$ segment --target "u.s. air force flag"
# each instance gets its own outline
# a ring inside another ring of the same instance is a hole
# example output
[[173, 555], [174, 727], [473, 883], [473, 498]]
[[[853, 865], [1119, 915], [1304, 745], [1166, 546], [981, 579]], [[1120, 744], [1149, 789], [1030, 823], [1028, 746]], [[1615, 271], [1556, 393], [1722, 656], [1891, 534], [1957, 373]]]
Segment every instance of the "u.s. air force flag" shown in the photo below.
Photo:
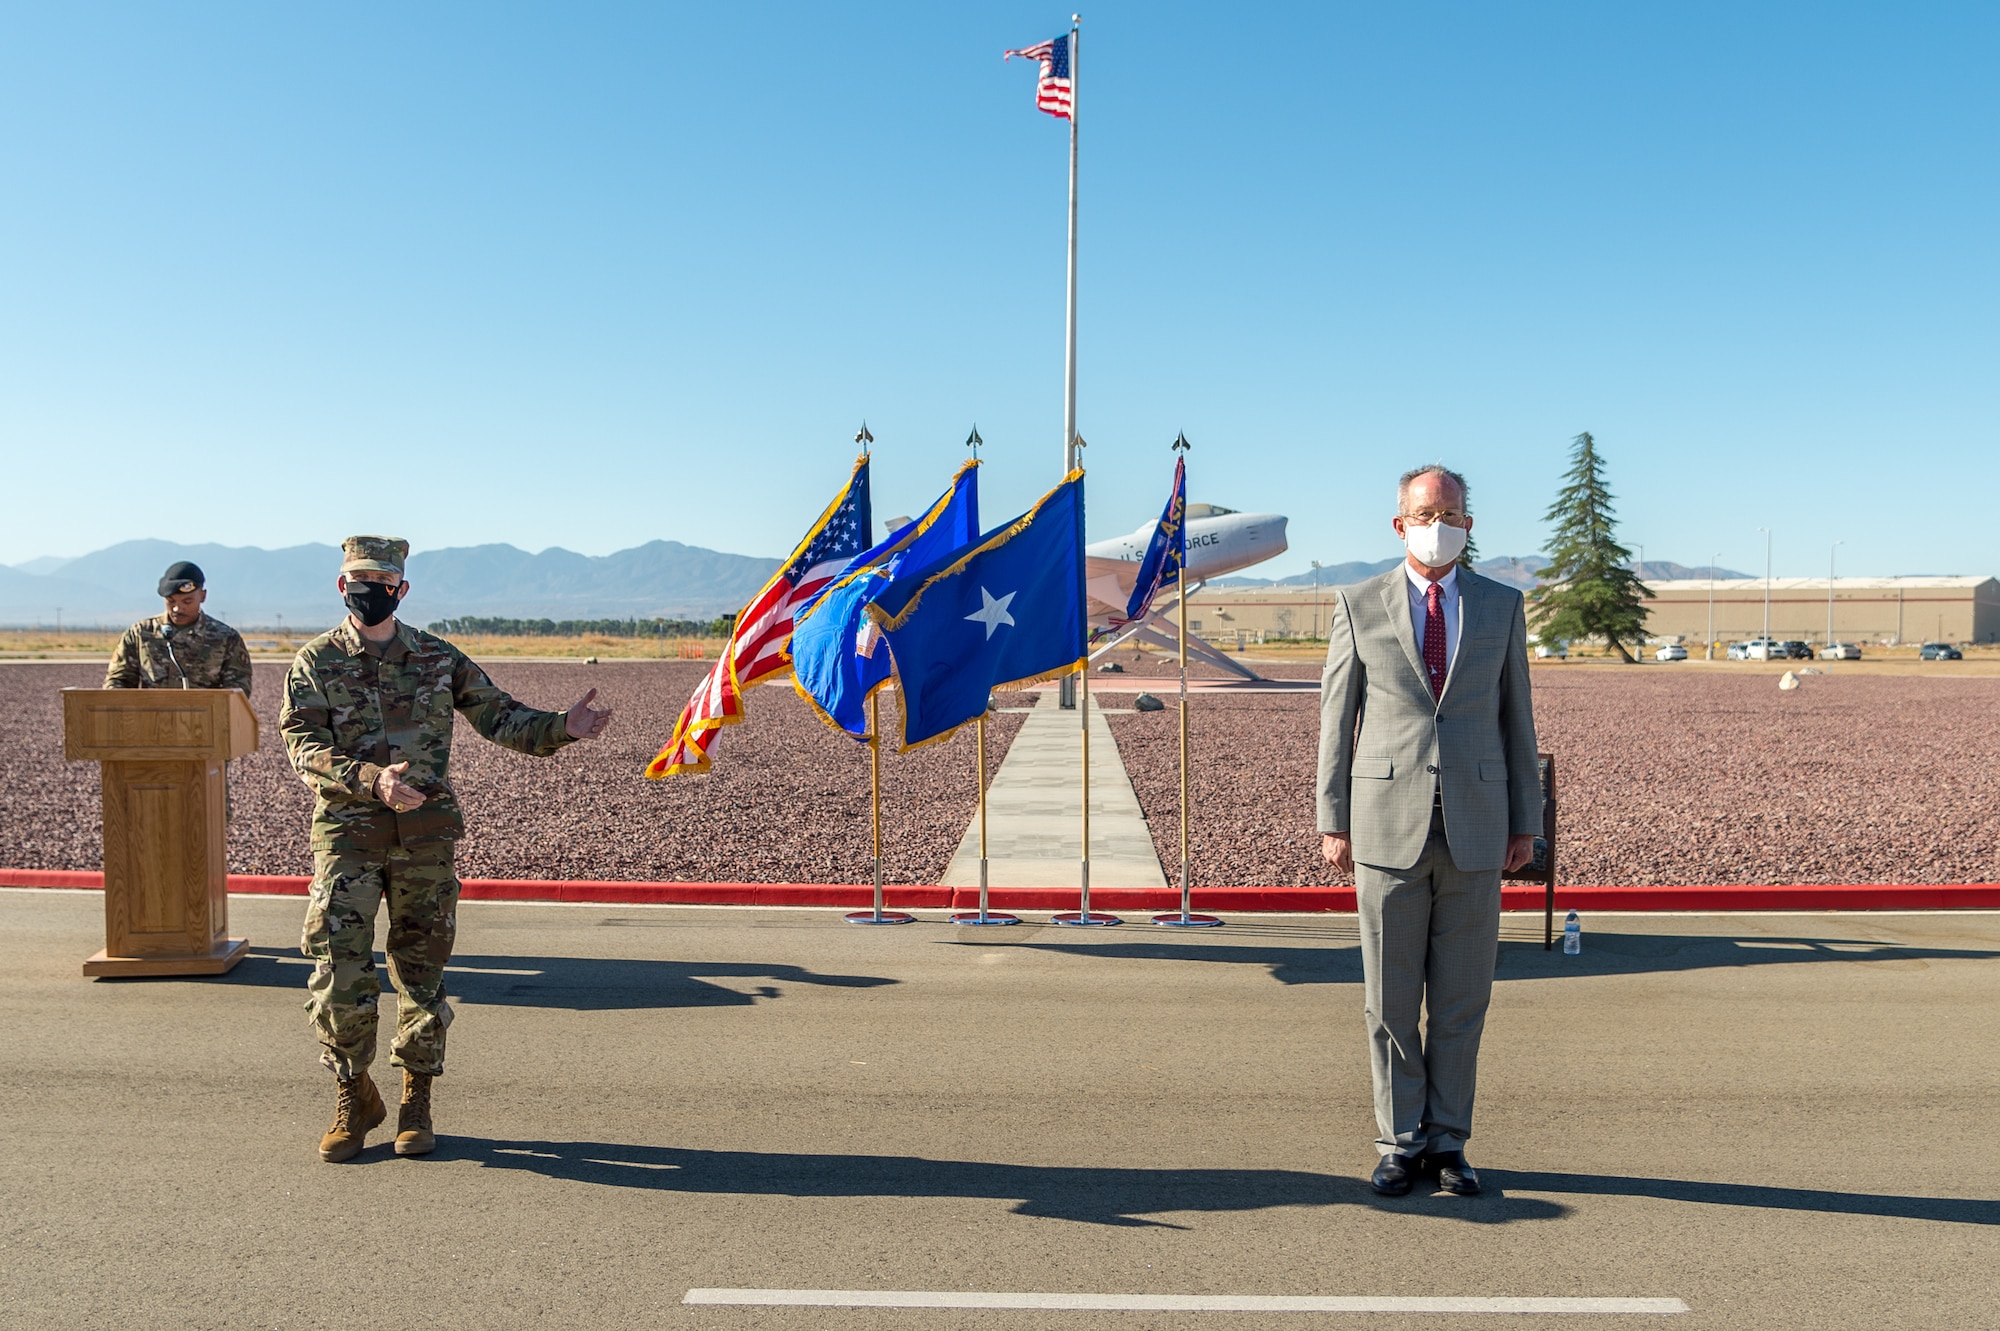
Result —
[[1112, 629], [1144, 617], [1161, 589], [1179, 584], [1186, 560], [1185, 501], [1185, 460], [1177, 457], [1173, 488], [1141, 564], [1123, 621], [1113, 622]]
[[789, 648], [795, 688], [822, 719], [856, 739], [870, 735], [867, 701], [891, 676], [890, 658], [875, 624], [865, 616], [865, 607], [892, 586], [903, 568], [916, 571], [934, 568], [942, 558], [974, 544], [979, 533], [977, 490], [978, 462], [963, 465], [947, 490], [921, 517], [897, 529], [880, 544], [854, 558], [796, 619]]
[[1083, 579], [1083, 473], [1078, 469], [1018, 519], [923, 569], [913, 569], [901, 576], [868, 607], [867, 613], [881, 628], [891, 654], [903, 704], [903, 749], [938, 739], [983, 714], [993, 688], [1045, 678], [1077, 667], [1084, 657], [1086, 624]]

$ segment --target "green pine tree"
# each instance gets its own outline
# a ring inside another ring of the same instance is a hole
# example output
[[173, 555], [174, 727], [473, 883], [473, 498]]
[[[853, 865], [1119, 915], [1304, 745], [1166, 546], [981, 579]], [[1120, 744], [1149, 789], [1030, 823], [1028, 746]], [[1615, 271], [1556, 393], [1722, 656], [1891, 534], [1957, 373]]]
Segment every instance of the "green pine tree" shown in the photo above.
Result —
[[1529, 615], [1541, 642], [1602, 636], [1628, 664], [1636, 659], [1624, 644], [1642, 641], [1647, 613], [1641, 600], [1652, 595], [1631, 566], [1631, 551], [1616, 542], [1612, 498], [1603, 478], [1603, 462], [1588, 432], [1576, 436], [1567, 482], [1544, 517], [1554, 527], [1541, 584], [1529, 594]]

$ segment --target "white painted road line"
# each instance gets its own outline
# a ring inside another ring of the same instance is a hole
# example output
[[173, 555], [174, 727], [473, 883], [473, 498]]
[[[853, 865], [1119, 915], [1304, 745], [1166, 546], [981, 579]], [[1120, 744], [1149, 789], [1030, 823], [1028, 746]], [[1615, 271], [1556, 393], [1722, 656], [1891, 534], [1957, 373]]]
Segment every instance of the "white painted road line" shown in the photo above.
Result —
[[1009, 1309], [1051, 1311], [1144, 1311], [1491, 1314], [1684, 1314], [1691, 1310], [1678, 1298], [1516, 1297], [1415, 1297], [1121, 1294], [1071, 1293], [740, 1289], [690, 1289], [682, 1302], [687, 1305], [794, 1307], [954, 1309]]

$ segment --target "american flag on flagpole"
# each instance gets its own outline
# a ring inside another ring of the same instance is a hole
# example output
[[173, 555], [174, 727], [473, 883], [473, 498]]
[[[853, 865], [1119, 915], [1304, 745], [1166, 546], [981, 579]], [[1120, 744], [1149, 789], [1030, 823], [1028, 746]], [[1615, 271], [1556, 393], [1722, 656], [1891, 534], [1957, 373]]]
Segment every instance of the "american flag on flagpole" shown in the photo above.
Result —
[[1002, 59], [1017, 57], [1039, 61], [1040, 70], [1036, 91], [1036, 105], [1039, 110], [1060, 118], [1070, 118], [1073, 90], [1071, 67], [1070, 35], [1065, 35], [1024, 49], [1004, 51]]
[[672, 738], [644, 770], [648, 778], [710, 769], [708, 750], [720, 728], [743, 720], [746, 691], [789, 666], [784, 652], [790, 641], [794, 615], [855, 556], [871, 546], [872, 525], [868, 458], [865, 452], [856, 462], [850, 479], [785, 563], [736, 618], [733, 632], [717, 661], [681, 713]]

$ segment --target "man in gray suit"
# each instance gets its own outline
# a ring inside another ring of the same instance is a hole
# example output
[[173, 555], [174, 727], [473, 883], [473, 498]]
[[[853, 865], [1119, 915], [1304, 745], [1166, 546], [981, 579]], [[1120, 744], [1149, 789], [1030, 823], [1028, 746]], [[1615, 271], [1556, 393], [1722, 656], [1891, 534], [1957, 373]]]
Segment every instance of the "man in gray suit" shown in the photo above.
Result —
[[1397, 569], [1334, 592], [1325, 675], [1316, 803], [1325, 859], [1356, 876], [1379, 1161], [1371, 1182], [1378, 1194], [1403, 1195], [1420, 1175], [1435, 1175], [1445, 1191], [1471, 1196], [1480, 1184], [1462, 1149], [1471, 1131], [1478, 1051], [1496, 965], [1501, 874], [1528, 863], [1541, 822], [1541, 799], [1522, 594], [1458, 564], [1472, 525], [1465, 479], [1442, 466], [1427, 466], [1402, 476], [1393, 526], [1408, 553]]

